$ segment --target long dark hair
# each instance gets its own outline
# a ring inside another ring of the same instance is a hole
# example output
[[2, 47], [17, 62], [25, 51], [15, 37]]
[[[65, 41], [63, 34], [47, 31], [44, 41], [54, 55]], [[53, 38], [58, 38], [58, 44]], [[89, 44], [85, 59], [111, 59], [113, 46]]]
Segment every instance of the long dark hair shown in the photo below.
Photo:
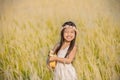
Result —
[[[63, 29], [62, 29], [61, 33], [61, 37], [60, 44], [55, 51], [56, 55], [62, 46], [64, 41], [65, 40], [63, 36], [65, 28]], [[75, 44], [76, 38], [76, 34], [77, 34], [75, 30], [75, 36], [73, 40], [71, 42], [66, 55], [64, 56], [67, 57], [73, 48]], [[71, 21], [67, 21], [69, 22], [65, 22], [62, 26], [63, 27], [67, 25], [71, 26], [76, 28], [76, 25]]]

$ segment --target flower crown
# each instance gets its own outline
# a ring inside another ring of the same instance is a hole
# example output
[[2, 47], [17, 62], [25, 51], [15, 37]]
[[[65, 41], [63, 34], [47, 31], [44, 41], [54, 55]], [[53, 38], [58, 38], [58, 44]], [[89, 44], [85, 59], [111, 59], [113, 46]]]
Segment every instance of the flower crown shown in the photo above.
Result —
[[66, 28], [72, 28], [73, 29], [77, 32], [78, 32], [77, 28], [72, 26], [66, 25], [67, 26], [63, 26], [61, 30], [61, 31]]

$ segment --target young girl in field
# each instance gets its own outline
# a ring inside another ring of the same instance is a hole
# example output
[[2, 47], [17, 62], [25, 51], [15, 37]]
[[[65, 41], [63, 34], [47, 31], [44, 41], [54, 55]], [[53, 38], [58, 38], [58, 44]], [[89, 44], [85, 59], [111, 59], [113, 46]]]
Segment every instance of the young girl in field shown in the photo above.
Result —
[[56, 66], [54, 70], [54, 73], [53, 80], [77, 80], [77, 77], [76, 72], [72, 64], [73, 60], [74, 60], [77, 48], [75, 43], [77, 31], [76, 25], [72, 22], [71, 21], [67, 21], [69, 22], [65, 22], [62, 26], [61, 33], [61, 38], [60, 43], [57, 44], [53, 49], [50, 54], [52, 53], [58, 55], [56, 56], [50, 56], [49, 58], [49, 62], [54, 61], [58, 62], [57, 63]]

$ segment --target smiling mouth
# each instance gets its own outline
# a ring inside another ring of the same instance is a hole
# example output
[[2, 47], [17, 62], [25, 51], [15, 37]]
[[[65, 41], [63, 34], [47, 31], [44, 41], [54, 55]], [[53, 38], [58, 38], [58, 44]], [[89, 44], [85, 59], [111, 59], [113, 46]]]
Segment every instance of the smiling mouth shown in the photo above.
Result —
[[69, 36], [65, 38], [70, 39], [73, 38]]

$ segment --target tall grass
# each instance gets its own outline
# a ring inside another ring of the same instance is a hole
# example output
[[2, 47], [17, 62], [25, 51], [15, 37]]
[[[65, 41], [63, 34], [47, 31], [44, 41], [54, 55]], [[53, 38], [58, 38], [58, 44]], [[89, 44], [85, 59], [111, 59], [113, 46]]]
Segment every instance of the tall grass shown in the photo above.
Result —
[[[34, 11], [29, 13], [29, 12], [29, 8], [27, 14], [24, 9], [28, 8], [24, 5], [23, 4], [21, 8], [18, 7], [14, 10], [13, 7], [9, 9], [12, 9], [9, 15], [7, 12], [4, 14], [0, 15], [0, 22], [1, 26], [0, 33], [0, 80], [52, 80], [52, 72], [49, 71], [46, 66], [46, 60], [48, 53], [48, 52], [60, 39], [60, 28], [64, 21], [71, 20], [75, 22], [79, 31], [77, 35], [77, 40], [76, 42], [78, 46], [78, 50], [73, 65], [74, 65], [77, 72], [78, 78], [78, 80], [119, 80], [120, 78], [120, 29], [120, 25], [113, 22], [112, 23], [111, 17], [107, 16], [110, 18], [104, 17], [106, 16], [97, 17], [92, 21], [92, 25], [88, 25], [84, 18], [83, 18], [79, 16], [80, 12], [76, 10], [82, 9], [82, 6], [79, 6], [79, 0], [75, 1], [77, 7], [73, 6], [73, 2], [74, 1], [70, 0], [70, 4], [67, 7], [69, 9], [64, 12], [69, 12], [67, 16], [62, 12], [58, 13], [60, 12], [58, 11], [63, 9], [60, 7], [66, 7], [67, 2], [68, 1], [63, 1], [63, 5], [57, 5], [57, 1], [53, 0], [53, 3], [50, 4], [49, 1], [46, 0], [41, 2], [40, 5], [36, 2], [37, 6], [33, 5], [37, 8], [38, 11], [39, 6], [43, 6], [42, 7], [43, 13], [43, 15], [41, 10], [39, 13], [35, 13]], [[10, 14], [17, 11], [19, 8], [22, 14], [19, 14], [16, 12], [16, 15]], [[53, 13], [51, 8], [53, 8], [58, 12], [54, 13]], [[30, 5], [33, 6], [32, 1], [30, 0]], [[43, 8], [47, 9], [45, 13]], [[74, 13], [72, 13], [71, 8], [74, 11]], [[27, 6], [28, 1], [25, 2]], [[73, 7], [69, 8], [71, 5]], [[32, 6], [30, 9], [33, 9]], [[47, 7], [51, 7], [50, 9]], [[56, 7], [53, 6], [56, 5]]]

